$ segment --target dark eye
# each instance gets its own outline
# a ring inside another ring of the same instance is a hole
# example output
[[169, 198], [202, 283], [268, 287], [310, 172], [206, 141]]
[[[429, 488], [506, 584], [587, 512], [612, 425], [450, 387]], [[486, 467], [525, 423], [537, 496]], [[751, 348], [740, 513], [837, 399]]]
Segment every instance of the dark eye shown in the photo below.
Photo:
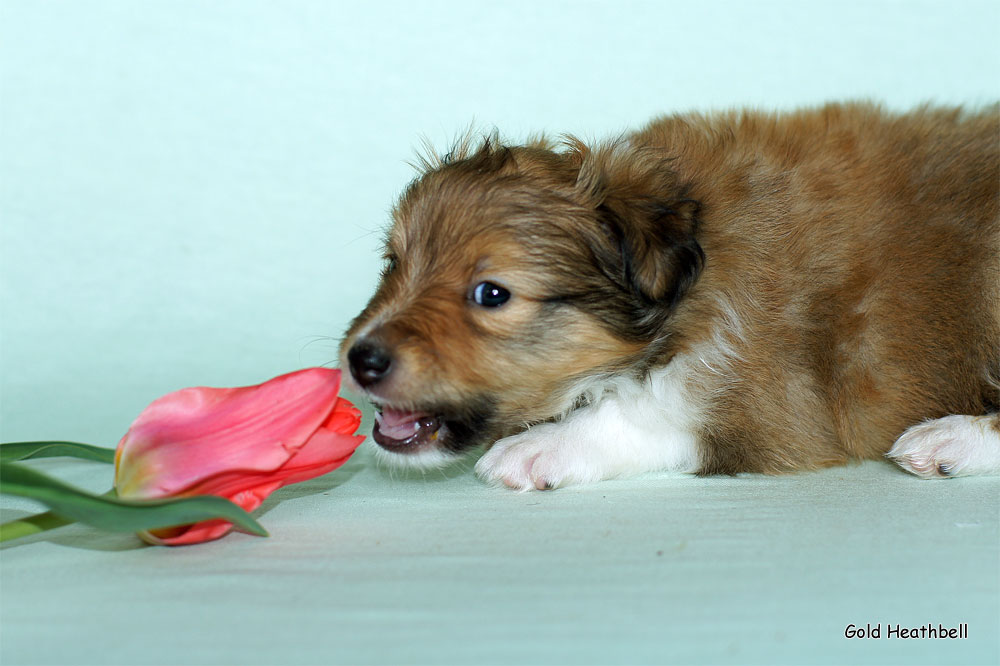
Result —
[[473, 297], [476, 303], [484, 307], [497, 307], [503, 304], [509, 300], [511, 295], [508, 290], [500, 286], [490, 282], [482, 282], [475, 286]]
[[397, 269], [398, 263], [396, 256], [392, 255], [386, 257], [386, 262], [385, 266], [383, 270], [383, 274], [386, 275], [393, 272]]

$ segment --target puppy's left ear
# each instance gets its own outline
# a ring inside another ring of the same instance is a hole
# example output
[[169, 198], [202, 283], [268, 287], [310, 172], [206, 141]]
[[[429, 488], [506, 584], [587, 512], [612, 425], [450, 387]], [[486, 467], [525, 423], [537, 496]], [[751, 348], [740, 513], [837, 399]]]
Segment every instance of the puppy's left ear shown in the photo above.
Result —
[[651, 303], [662, 303], [672, 307], [696, 281], [704, 265], [704, 253], [695, 236], [699, 206], [697, 200], [683, 199], [675, 201], [643, 197], [623, 199], [611, 197], [598, 207], [599, 220], [617, 241], [623, 280], [642, 298]]
[[696, 238], [700, 203], [688, 196], [670, 165], [670, 160], [652, 149], [636, 148], [619, 141], [592, 152], [582, 153], [577, 192], [588, 200], [596, 214], [600, 230], [594, 255], [601, 263], [605, 275], [649, 304], [660, 304], [672, 307], [696, 281], [704, 264], [704, 253]]

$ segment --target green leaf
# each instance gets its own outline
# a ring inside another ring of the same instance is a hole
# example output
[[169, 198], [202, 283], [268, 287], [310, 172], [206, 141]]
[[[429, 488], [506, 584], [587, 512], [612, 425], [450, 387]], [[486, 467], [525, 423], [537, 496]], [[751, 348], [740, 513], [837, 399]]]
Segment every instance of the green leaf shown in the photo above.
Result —
[[114, 463], [115, 450], [82, 443], [63, 441], [37, 441], [33, 442], [12, 442], [0, 444], [0, 461], [12, 461], [36, 458], [66, 456], [108, 463]]
[[31, 498], [46, 505], [56, 514], [106, 530], [130, 532], [187, 525], [211, 519], [224, 519], [245, 531], [260, 536], [267, 536], [267, 531], [243, 509], [224, 498], [213, 496], [201, 496], [156, 500], [127, 500], [91, 494], [50, 477], [23, 465], [0, 461], [0, 490], [5, 493]]

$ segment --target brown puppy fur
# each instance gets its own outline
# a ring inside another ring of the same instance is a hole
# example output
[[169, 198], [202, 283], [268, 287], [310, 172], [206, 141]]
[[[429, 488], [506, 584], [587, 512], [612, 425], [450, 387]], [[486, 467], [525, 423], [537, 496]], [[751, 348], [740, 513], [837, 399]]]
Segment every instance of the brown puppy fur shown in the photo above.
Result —
[[[883, 456], [908, 426], [951, 414], [980, 415], [997, 410], [1000, 357], [1000, 115], [996, 106], [981, 112], [927, 108], [901, 115], [860, 103], [778, 115], [750, 112], [662, 117], [630, 136], [592, 149], [572, 138], [559, 147], [543, 140], [508, 148], [493, 139], [459, 145], [448, 156], [425, 158], [422, 176], [409, 187], [396, 208], [386, 247], [388, 266], [373, 300], [352, 325], [342, 346], [344, 362], [367, 395], [397, 415], [429, 418], [419, 437], [383, 443], [400, 458], [442, 460], [473, 445], [489, 444], [598, 401], [624, 376], [638, 382], [678, 358], [698, 358], [701, 371], [683, 374], [683, 396], [696, 408], [697, 473], [780, 472]], [[506, 288], [510, 299], [494, 307], [477, 304], [476, 287], [484, 282]], [[376, 347], [382, 361], [375, 378], [356, 349]]]

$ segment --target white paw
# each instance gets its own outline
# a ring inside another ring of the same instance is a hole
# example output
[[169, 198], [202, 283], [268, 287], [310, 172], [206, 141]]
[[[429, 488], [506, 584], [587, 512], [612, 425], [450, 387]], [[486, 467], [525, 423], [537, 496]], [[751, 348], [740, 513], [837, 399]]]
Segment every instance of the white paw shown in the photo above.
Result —
[[993, 426], [994, 416], [981, 416], [951, 415], [910, 427], [898, 439], [886, 455], [907, 471], [924, 478], [942, 478], [962, 475], [981, 474], [995, 474], [1000, 472], [1000, 435]]
[[586, 467], [586, 446], [557, 424], [539, 424], [522, 433], [499, 440], [478, 461], [475, 468], [478, 475], [487, 482], [502, 484], [517, 490], [547, 490], [570, 484], [598, 480]]

